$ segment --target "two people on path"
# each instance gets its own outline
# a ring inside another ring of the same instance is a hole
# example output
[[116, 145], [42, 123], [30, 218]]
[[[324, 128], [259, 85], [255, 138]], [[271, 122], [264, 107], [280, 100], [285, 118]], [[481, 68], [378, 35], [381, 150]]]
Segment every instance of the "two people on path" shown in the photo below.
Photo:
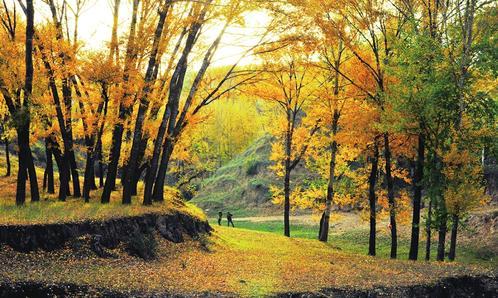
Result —
[[[233, 215], [229, 212], [227, 212], [227, 226], [229, 227], [231, 223], [232, 227], [234, 227], [233, 218], [232, 220]], [[222, 226], [221, 225], [221, 223], [223, 214], [221, 211], [218, 214], [218, 225]]]

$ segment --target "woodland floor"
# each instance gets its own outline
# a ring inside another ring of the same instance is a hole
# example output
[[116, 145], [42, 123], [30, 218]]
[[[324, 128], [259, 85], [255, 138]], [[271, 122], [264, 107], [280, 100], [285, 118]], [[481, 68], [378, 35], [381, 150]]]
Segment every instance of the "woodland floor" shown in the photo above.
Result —
[[417, 262], [376, 258], [341, 251], [328, 244], [308, 239], [288, 238], [270, 233], [223, 227], [216, 227], [213, 235], [200, 241], [187, 241], [176, 245], [160, 238], [158, 256], [155, 261], [147, 261], [127, 255], [118, 248], [114, 250], [116, 258], [98, 258], [70, 248], [54, 252], [18, 253], [5, 246], [0, 251], [0, 281], [16, 282], [71, 283], [126, 292], [156, 293], [164, 292], [191, 295], [205, 292], [233, 294], [244, 296], [256, 296], [274, 294], [284, 292], [316, 292], [323, 288], [334, 288], [353, 287], [357, 289], [366, 289], [381, 286], [404, 286], [433, 283], [442, 278], [450, 276], [492, 274], [491, 270], [479, 266], [459, 263]]
[[[493, 221], [487, 222], [481, 219], [475, 221], [471, 224], [462, 223], [458, 235], [457, 260], [462, 263], [471, 264], [477, 264], [498, 270], [498, 235]], [[368, 252], [369, 222], [363, 219], [361, 214], [353, 211], [349, 212], [334, 211], [331, 220], [329, 239], [329, 246], [342, 251], [364, 255]], [[269, 232], [280, 235], [283, 233], [282, 215], [273, 215], [275, 216], [234, 217], [235, 225], [238, 228]], [[319, 228], [319, 216], [304, 214], [291, 216], [291, 236], [299, 238], [316, 239]], [[390, 231], [388, 227], [388, 218], [379, 218], [377, 224], [377, 257], [388, 259], [390, 255]], [[398, 228], [398, 258], [407, 260], [410, 242], [411, 225], [407, 222], [400, 222]], [[498, 217], [498, 206], [488, 206], [474, 212], [473, 215], [482, 217], [487, 216], [491, 218], [496, 222]], [[422, 226], [419, 254], [419, 259], [423, 260], [425, 256], [426, 237]], [[435, 259], [437, 246], [437, 233], [433, 233], [431, 249], [431, 257]], [[211, 225], [217, 225], [217, 219], [209, 218]], [[223, 219], [224, 226], [227, 220]]]
[[[135, 216], [150, 213], [168, 213], [179, 211], [201, 218], [205, 218], [203, 212], [192, 204], [179, 203], [179, 192], [171, 188], [165, 186], [165, 201], [161, 203], [156, 202], [151, 206], [142, 206], [143, 182], [138, 182], [138, 195], [134, 197], [130, 205], [121, 205], [121, 196], [120, 179], [116, 180], [118, 191], [112, 192], [110, 204], [100, 204], [102, 189], [92, 190], [89, 204], [84, 202], [83, 198], [68, 197], [66, 202], [58, 201], [57, 196], [59, 184], [57, 171], [54, 180], [56, 194], [49, 194], [42, 190], [43, 172], [41, 168], [36, 167], [40, 191], [40, 201], [34, 203], [30, 202], [29, 181], [27, 181], [26, 205], [19, 207], [15, 203], [17, 168], [17, 159], [14, 155], [11, 159], [12, 168], [10, 177], [5, 177], [5, 159], [3, 153], [0, 157], [0, 225], [12, 225], [41, 224], [67, 222], [76, 222], [86, 220], [99, 220], [127, 216]], [[80, 177], [80, 184], [83, 184], [83, 177]], [[72, 194], [72, 185], [70, 181], [70, 189]]]

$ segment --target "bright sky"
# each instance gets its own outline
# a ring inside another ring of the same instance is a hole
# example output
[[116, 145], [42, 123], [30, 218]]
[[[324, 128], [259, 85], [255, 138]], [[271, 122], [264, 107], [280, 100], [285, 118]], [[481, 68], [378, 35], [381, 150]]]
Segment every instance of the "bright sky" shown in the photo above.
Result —
[[[225, 65], [234, 63], [247, 48], [252, 46], [258, 42], [260, 34], [269, 21], [268, 16], [263, 12], [252, 12], [245, 15], [245, 27], [230, 27], [226, 32], [216, 55], [213, 59], [213, 65]], [[110, 41], [112, 26], [112, 1], [108, 0], [87, 0], [87, 3], [80, 17], [78, 34], [84, 50], [98, 49], [104, 47]], [[120, 34], [128, 32], [128, 27], [131, 16], [131, 0], [121, 0], [119, 19], [119, 28]], [[35, 18], [38, 22], [45, 20], [50, 19], [50, 13], [48, 9], [48, 5], [39, 0], [35, 0]], [[203, 42], [210, 42], [215, 38], [221, 28], [221, 24], [213, 24], [204, 28], [203, 35]], [[240, 64], [246, 64], [254, 61], [252, 57], [246, 57]], [[74, 0], [68, 0], [68, 3], [74, 3]], [[68, 16], [72, 17], [71, 12]], [[69, 23], [73, 22], [70, 18]]]

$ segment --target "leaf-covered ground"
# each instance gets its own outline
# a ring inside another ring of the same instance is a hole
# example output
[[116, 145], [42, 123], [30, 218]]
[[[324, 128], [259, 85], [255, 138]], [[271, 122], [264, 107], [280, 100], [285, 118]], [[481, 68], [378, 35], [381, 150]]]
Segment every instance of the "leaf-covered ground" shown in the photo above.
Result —
[[[176, 211], [187, 213], [200, 218], [206, 218], [201, 210], [193, 205], [188, 203], [185, 204], [179, 200], [179, 194], [177, 190], [167, 187], [165, 189], [165, 203], [155, 203], [151, 206], [142, 206], [143, 183], [141, 181], [138, 186], [138, 195], [132, 199], [132, 204], [125, 206], [121, 204], [121, 193], [119, 178], [117, 182], [118, 190], [112, 193], [110, 204], [100, 204], [101, 189], [96, 190], [91, 192], [91, 196], [90, 203], [84, 203], [83, 198], [76, 198], [68, 197], [67, 202], [61, 202], [57, 200], [58, 185], [58, 173], [55, 173], [55, 186], [56, 194], [48, 194], [41, 190], [42, 186], [40, 182], [40, 194], [41, 198], [39, 202], [31, 203], [29, 191], [29, 180], [27, 183], [27, 193], [25, 205], [20, 207], [15, 205], [17, 162], [17, 158], [12, 156], [12, 173], [10, 177], [4, 177], [5, 167], [5, 159], [2, 153], [0, 157], [0, 225], [14, 225], [37, 224], [55, 223], [64, 222], [76, 222], [86, 220], [99, 220], [127, 216], [134, 216], [149, 213], [168, 213]], [[43, 177], [43, 170], [37, 167], [37, 174], [38, 178]], [[80, 183], [82, 184], [84, 178], [80, 176]]]
[[447, 276], [464, 275], [491, 274], [491, 272], [481, 267], [455, 263], [417, 262], [381, 259], [343, 252], [316, 240], [287, 238], [270, 233], [222, 227], [216, 227], [213, 235], [206, 239], [175, 244], [159, 239], [159, 258], [148, 262], [130, 256], [118, 249], [114, 251], [119, 257], [106, 259], [99, 258], [69, 248], [55, 252], [17, 253], [4, 246], [0, 251], [0, 279], [4, 281], [41, 281], [49, 283], [76, 283], [122, 291], [161, 292], [192, 294], [205, 292], [234, 294], [245, 296], [257, 296], [281, 292], [318, 291], [323, 288], [339, 288], [344, 287], [367, 288], [378, 286], [398, 286], [430, 283]]

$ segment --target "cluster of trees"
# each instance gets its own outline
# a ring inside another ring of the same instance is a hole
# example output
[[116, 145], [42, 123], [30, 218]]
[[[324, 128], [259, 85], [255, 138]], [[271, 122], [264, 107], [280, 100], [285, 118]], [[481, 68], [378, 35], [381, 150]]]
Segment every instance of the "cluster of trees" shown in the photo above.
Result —
[[[44, 141], [46, 157], [43, 189], [54, 194], [54, 159], [59, 173], [58, 197], [63, 202], [69, 195], [89, 201], [91, 191], [102, 187], [100, 202], [107, 204], [121, 177], [123, 204], [130, 204], [140, 180], [144, 182], [143, 205], [163, 200], [163, 189], [168, 169], [180, 174], [195, 168], [192, 178], [220, 165], [242, 149], [257, 136], [262, 126], [276, 136], [271, 158], [276, 161], [274, 169], [283, 179], [283, 187], [273, 187], [275, 200], [284, 205], [284, 235], [290, 236], [290, 213], [292, 206], [314, 208], [322, 213], [318, 238], [327, 242], [332, 205], [357, 205], [368, 211], [370, 226], [369, 255], [376, 255], [376, 226], [378, 213], [386, 213], [390, 218], [391, 258], [397, 258], [398, 223], [405, 218], [412, 218], [410, 259], [418, 258], [422, 206], [426, 207], [426, 259], [430, 259], [431, 233], [438, 232], [438, 260], [443, 260], [447, 227], [451, 227], [449, 259], [454, 259], [459, 221], [472, 208], [485, 200], [482, 175], [482, 158], [496, 153], [497, 110], [496, 95], [496, 4], [481, 0], [394, 0], [354, 0], [224, 1], [132, 0], [131, 4], [113, 0], [109, 12], [112, 28], [110, 39], [100, 50], [84, 51], [84, 41], [79, 40], [79, 18], [90, 3], [85, 0], [46, 0], [37, 2], [17, 0], [10, 3], [2, 1], [0, 42], [0, 136], [8, 148], [14, 131], [17, 137], [18, 173], [16, 203], [22, 206], [26, 199], [26, 181], [29, 181], [31, 201], [39, 201], [40, 195], [31, 144]], [[251, 44], [242, 46], [234, 62], [216, 67], [212, 65], [225, 41], [234, 41], [253, 12], [265, 10], [262, 25], [251, 28]], [[292, 172], [303, 163], [319, 177], [303, 186], [292, 181]], [[85, 154], [85, 169], [78, 168], [78, 151]], [[269, 118], [249, 107], [254, 105], [270, 112]], [[258, 57], [250, 64], [240, 62], [252, 54]], [[123, 6], [131, 18], [122, 22]], [[50, 18], [33, 20], [42, 12]], [[124, 22], [127, 26], [126, 33], [120, 32]], [[239, 101], [227, 100], [237, 96]]]
[[[284, 204], [284, 234], [290, 237], [289, 218], [291, 202], [297, 207], [315, 208], [322, 213], [318, 238], [327, 242], [332, 204], [360, 206], [367, 211], [370, 224], [369, 255], [376, 255], [376, 225], [378, 212], [388, 213], [391, 238], [391, 258], [396, 258], [398, 249], [398, 223], [405, 218], [412, 219], [411, 241], [409, 258], [414, 260], [418, 258], [422, 206], [426, 206], [426, 259], [430, 258], [431, 234], [435, 229], [438, 234], [437, 260], [444, 260], [448, 225], [451, 229], [449, 259], [455, 259], [457, 233], [460, 221], [472, 208], [486, 201], [483, 177], [483, 156], [496, 153], [497, 112], [496, 89], [496, 62], [490, 62], [496, 54], [496, 43], [492, 37], [496, 24], [497, 5], [484, 1], [473, 0], [463, 1], [381, 1], [372, 0], [320, 1], [294, 0], [274, 11], [278, 14], [284, 14], [295, 27], [289, 34], [294, 42], [283, 50], [264, 55], [267, 70], [264, 88], [257, 87], [254, 93], [279, 107], [281, 112], [279, 124], [272, 133], [278, 138], [273, 147], [272, 159], [276, 161], [275, 170], [284, 180], [283, 187], [273, 187], [275, 202]], [[301, 160], [322, 179], [290, 184], [291, 173]]]
[[[210, 111], [202, 112], [211, 104], [236, 92], [243, 86], [257, 81], [258, 70], [238, 67], [241, 61], [262, 46], [272, 43], [268, 33], [275, 28], [270, 24], [253, 32], [253, 43], [239, 46], [233, 62], [220, 66], [211, 66], [223, 40], [235, 36], [244, 23], [247, 12], [256, 9], [256, 5], [245, 1], [170, 1], [134, 0], [131, 4], [118, 0], [110, 1], [109, 20], [113, 20], [110, 41], [97, 50], [84, 50], [84, 41], [79, 40], [79, 18], [92, 3], [85, 0], [64, 1], [46, 0], [33, 5], [33, 1], [3, 1], [0, 13], [2, 27], [0, 33], [0, 76], [2, 132], [16, 131], [19, 162], [16, 203], [21, 206], [25, 201], [27, 176], [29, 180], [31, 201], [39, 201], [40, 195], [30, 144], [45, 140], [46, 166], [42, 185], [50, 193], [55, 193], [53, 159], [59, 171], [59, 200], [64, 201], [68, 195], [90, 201], [90, 191], [97, 189], [96, 176], [102, 189], [101, 202], [108, 203], [120, 176], [122, 187], [122, 203], [129, 204], [136, 193], [139, 179], [144, 181], [143, 203], [148, 206], [154, 201], [162, 201], [164, 183], [171, 159], [177, 158], [189, 161], [188, 138], [181, 137], [209, 116]], [[78, 168], [78, 155], [87, 154], [84, 169]], [[130, 16], [123, 22], [120, 13], [125, 9]], [[128, 24], [127, 33], [121, 33], [123, 23]], [[34, 23], [35, 16], [48, 15], [47, 20], [40, 17]], [[25, 33], [20, 29], [25, 23]]]

